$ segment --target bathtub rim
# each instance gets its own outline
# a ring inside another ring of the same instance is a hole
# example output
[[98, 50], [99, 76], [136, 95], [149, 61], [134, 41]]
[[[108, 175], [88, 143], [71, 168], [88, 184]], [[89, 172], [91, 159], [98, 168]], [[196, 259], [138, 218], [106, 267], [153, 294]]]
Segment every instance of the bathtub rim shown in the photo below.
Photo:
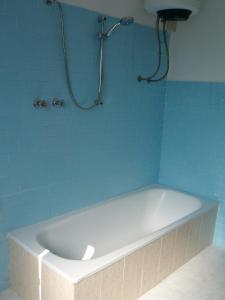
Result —
[[204, 203], [215, 203], [219, 204], [219, 200], [199, 195], [196, 195], [190, 192], [177, 189], [175, 187], [171, 187], [166, 185], [156, 184], [151, 184], [141, 187], [142, 188], [137, 188], [131, 191], [119, 194], [104, 200], [88, 205], [84, 207], [76, 208], [71, 211], [55, 216], [49, 218], [44, 220], [41, 220], [37, 222], [19, 227], [19, 228], [11, 230], [6, 235], [7, 239], [21, 231], [25, 229], [27, 229], [42, 225], [48, 224], [50, 228], [51, 225], [52, 227], [52, 223], [63, 221], [63, 219], [67, 218], [71, 218], [71, 217], [85, 212], [86, 211], [100, 207], [111, 202], [119, 201], [121, 197], [126, 197], [135, 193], [141, 192], [149, 189], [156, 188], [163, 189], [187, 195], [195, 198], [199, 200]]
[[[38, 259], [39, 255], [45, 250], [37, 241], [37, 231], [38, 227], [43, 226], [48, 224], [48, 228], [56, 222], [62, 221], [66, 218], [70, 218], [76, 215], [84, 212], [90, 209], [98, 207], [114, 201], [119, 201], [121, 197], [125, 197], [135, 193], [141, 192], [153, 188], [157, 188], [176, 192], [194, 197], [202, 203], [201, 207], [195, 211], [163, 228], [121, 248], [99, 257], [94, 258], [88, 261], [72, 260], [60, 257], [50, 252], [42, 259], [42, 263], [46, 265], [51, 269], [62, 276], [70, 282], [76, 284], [82, 280], [104, 269], [145, 246], [159, 239], [166, 234], [173, 231], [179, 226], [181, 226], [192, 219], [205, 213], [214, 207], [218, 209], [218, 201], [196, 196], [190, 193], [183, 192], [172, 188], [160, 185], [149, 185], [139, 189], [137, 189], [130, 192], [121, 194], [117, 196], [101, 202], [79, 209], [70, 212], [29, 226], [22, 227], [7, 234], [7, 239], [15, 242], [21, 246], [25, 250], [34, 257]], [[26, 230], [33, 230], [37, 230], [33, 234], [36, 245], [38, 249], [28, 246], [21, 241], [17, 235]], [[68, 264], [72, 265], [76, 265], [77, 269], [83, 268], [82, 272], [78, 271], [77, 274], [72, 274], [66, 269]], [[61, 262], [65, 263], [64, 268], [59, 266]], [[86, 271], [86, 267], [91, 270]]]

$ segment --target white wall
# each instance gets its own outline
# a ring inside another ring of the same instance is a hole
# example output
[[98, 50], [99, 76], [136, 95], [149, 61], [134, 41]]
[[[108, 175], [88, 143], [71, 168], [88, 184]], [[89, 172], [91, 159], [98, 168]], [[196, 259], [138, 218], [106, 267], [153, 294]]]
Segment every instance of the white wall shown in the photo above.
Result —
[[120, 18], [121, 17], [131, 15], [129, 16], [134, 16], [136, 22], [144, 25], [148, 25], [152, 26], [155, 22], [154, 17], [145, 12], [143, 0], [60, 0], [63, 2], [76, 5], [80, 7], [96, 11], [101, 13]]
[[172, 34], [171, 43], [171, 62], [172, 64], [169, 76], [169, 80], [198, 81], [211, 81], [225, 82], [225, 0], [202, 0], [202, 8], [200, 14], [186, 22], [177, 24], [177, 32]]

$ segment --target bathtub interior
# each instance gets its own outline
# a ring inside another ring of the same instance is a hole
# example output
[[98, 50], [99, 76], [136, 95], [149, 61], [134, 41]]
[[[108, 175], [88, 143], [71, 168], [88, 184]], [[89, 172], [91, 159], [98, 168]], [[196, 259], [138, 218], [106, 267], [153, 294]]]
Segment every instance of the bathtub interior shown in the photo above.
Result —
[[200, 200], [189, 195], [166, 189], [160, 188], [152, 188], [115, 199], [104, 204], [84, 211], [66, 218], [60, 222], [56, 222], [40, 232], [37, 237], [38, 242], [43, 248], [47, 249], [52, 253], [62, 258], [81, 261], [95, 259], [127, 245], [135, 242], [177, 221], [179, 217], [181, 219], [201, 208], [202, 204]]

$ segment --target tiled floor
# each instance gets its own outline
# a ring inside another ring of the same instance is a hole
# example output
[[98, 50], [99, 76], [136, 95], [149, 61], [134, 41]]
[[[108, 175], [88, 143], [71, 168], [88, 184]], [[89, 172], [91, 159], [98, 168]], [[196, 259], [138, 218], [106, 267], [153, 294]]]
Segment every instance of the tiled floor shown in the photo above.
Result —
[[148, 293], [138, 299], [140, 300], [225, 300], [225, 250], [214, 247], [210, 247], [174, 273]]
[[[225, 250], [214, 247], [210, 247], [181, 268], [148, 293], [138, 299], [140, 300], [225, 300]], [[1, 294], [0, 295], [0, 300], [22, 300], [9, 290]]]

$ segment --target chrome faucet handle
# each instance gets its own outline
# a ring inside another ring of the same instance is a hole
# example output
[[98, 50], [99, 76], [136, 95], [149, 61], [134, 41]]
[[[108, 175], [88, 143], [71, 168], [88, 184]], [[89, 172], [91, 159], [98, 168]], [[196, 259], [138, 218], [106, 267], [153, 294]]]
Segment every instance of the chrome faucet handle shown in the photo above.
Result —
[[33, 106], [36, 108], [47, 108], [48, 106], [48, 102], [46, 100], [38, 98], [36, 98], [33, 102]]
[[55, 98], [52, 100], [52, 106], [55, 107], [64, 107], [65, 103], [63, 99]]

